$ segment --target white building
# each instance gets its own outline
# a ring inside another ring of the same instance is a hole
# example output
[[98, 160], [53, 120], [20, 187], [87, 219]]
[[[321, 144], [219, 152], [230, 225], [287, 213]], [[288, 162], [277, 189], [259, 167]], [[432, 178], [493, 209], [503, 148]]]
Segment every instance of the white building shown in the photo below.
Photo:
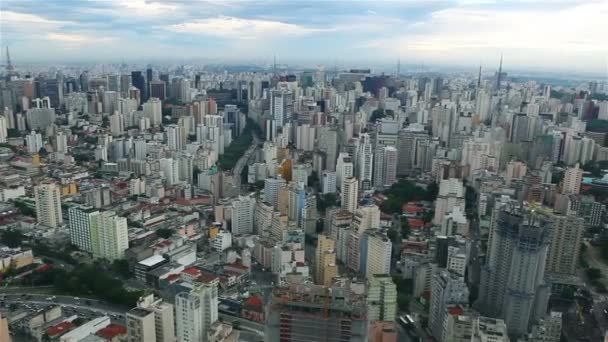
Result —
[[127, 219], [116, 215], [115, 211], [104, 211], [98, 213], [92, 217], [91, 224], [91, 240], [93, 257], [106, 259], [111, 261], [123, 258], [125, 250], [129, 247], [128, 242]]
[[253, 231], [255, 204], [256, 204], [255, 199], [249, 196], [239, 196], [238, 199], [232, 201], [231, 208], [232, 227], [231, 231], [233, 235], [251, 234]]
[[212, 324], [218, 320], [218, 280], [216, 279], [210, 282], [195, 285], [190, 292], [183, 292], [178, 294], [175, 301], [176, 313], [175, 319], [176, 323], [176, 332], [177, 340], [181, 342], [198, 342], [207, 340], [207, 334], [210, 330]]
[[456, 178], [451, 178], [446, 180], [441, 180], [439, 187], [439, 191], [437, 199], [435, 203], [435, 213], [433, 223], [437, 225], [441, 225], [447, 213], [453, 211], [454, 207], [460, 207], [464, 212], [465, 204], [465, 189], [461, 180]]
[[429, 327], [433, 336], [439, 341], [444, 341], [443, 328], [446, 312], [448, 305], [457, 304], [468, 304], [468, 300], [469, 292], [463, 278], [448, 271], [442, 271], [433, 276], [431, 291], [431, 302], [429, 312]]
[[160, 125], [162, 122], [162, 103], [160, 99], [156, 98], [150, 98], [147, 102], [143, 104], [143, 111], [146, 117], [149, 118], [151, 125], [156, 126]]
[[341, 209], [354, 213], [358, 206], [358, 198], [359, 192], [357, 179], [353, 177], [350, 177], [343, 180], [341, 196]]
[[221, 252], [231, 247], [232, 243], [232, 235], [230, 232], [221, 230], [212, 241], [212, 245], [213, 249], [219, 252]]
[[31, 153], [38, 153], [39, 151], [43, 146], [42, 138], [41, 134], [34, 131], [30, 131], [32, 132], [30, 134], [26, 136], [26, 144], [28, 148], [28, 152]]
[[68, 211], [70, 238], [71, 243], [76, 246], [81, 250], [91, 253], [93, 252], [91, 238], [91, 223], [94, 217], [99, 214], [98, 210], [89, 206], [78, 206], [76, 207], [70, 207]]
[[50, 183], [42, 184], [35, 187], [34, 190], [36, 206], [36, 211], [38, 223], [49, 227], [56, 228], [63, 224], [63, 219], [61, 207], [60, 190], [58, 185]]
[[277, 208], [278, 196], [280, 188], [285, 186], [286, 183], [284, 179], [280, 178], [276, 179], [272, 178], [265, 179], [264, 194], [264, 200], [269, 203], [275, 208]]
[[332, 171], [329, 171], [325, 170], [322, 174], [322, 180], [321, 178], [322, 188], [322, 192], [323, 194], [334, 193], [336, 192], [336, 172]]

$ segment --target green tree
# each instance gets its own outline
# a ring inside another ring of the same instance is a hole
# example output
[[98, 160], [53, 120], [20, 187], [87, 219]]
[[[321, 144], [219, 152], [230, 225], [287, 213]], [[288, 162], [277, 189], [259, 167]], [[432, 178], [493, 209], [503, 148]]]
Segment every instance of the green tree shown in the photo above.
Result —
[[589, 279], [593, 281], [598, 279], [601, 278], [602, 275], [600, 270], [596, 268], [589, 268], [586, 270], [586, 274]]
[[369, 122], [374, 122], [387, 116], [384, 110], [382, 109], [377, 109], [373, 111], [372, 114], [369, 119]]
[[399, 236], [399, 234], [397, 230], [390, 228], [387, 233], [387, 237], [394, 243], [398, 242]]
[[400, 226], [401, 234], [402, 238], [407, 238], [410, 234], [411, 230], [410, 228], [408, 219], [405, 217], [401, 217], [400, 220]]
[[325, 212], [327, 208], [329, 208], [336, 205], [337, 201], [337, 197], [335, 193], [328, 193], [321, 196], [317, 199], [317, 209], [322, 212]]
[[13, 248], [20, 247], [23, 241], [25, 240], [25, 236], [20, 232], [12, 228], [8, 228], [10, 229], [3, 230], [0, 234], [0, 241], [7, 246], [11, 248]]
[[11, 138], [21, 137], [21, 133], [18, 129], [14, 128], [8, 128], [7, 131], [7, 135], [10, 139]]
[[113, 261], [112, 266], [112, 270], [123, 277], [128, 278], [132, 275], [132, 274], [129, 268], [129, 264], [127, 260], [123, 259], [118, 259]]
[[164, 238], [166, 239], [170, 237], [174, 234], [174, 230], [173, 229], [165, 228], [160, 228], [156, 230], [156, 235], [159, 237]]

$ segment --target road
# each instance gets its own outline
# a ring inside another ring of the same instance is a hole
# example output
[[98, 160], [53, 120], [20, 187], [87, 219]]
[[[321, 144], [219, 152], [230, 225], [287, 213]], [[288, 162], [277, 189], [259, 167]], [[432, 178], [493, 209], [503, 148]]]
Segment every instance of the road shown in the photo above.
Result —
[[[64, 310], [71, 311], [90, 312], [99, 315], [110, 315], [117, 323], [126, 324], [125, 319], [126, 308], [94, 299], [89, 299], [66, 296], [53, 296], [47, 295], [25, 294], [6, 294], [0, 292], [0, 296], [5, 307], [11, 304], [39, 306], [54, 304], [61, 305]], [[238, 321], [240, 326], [238, 330], [241, 331], [240, 341], [256, 342], [263, 340], [264, 332], [264, 325], [259, 323], [247, 320], [237, 317], [220, 313], [219, 316], [223, 321], [232, 323]]]
[[255, 151], [258, 149], [259, 139], [254, 132], [253, 135], [253, 142], [252, 144], [239, 159], [235, 165], [233, 169], [233, 175], [237, 181], [237, 188], [240, 189], [241, 187], [241, 173], [243, 169], [247, 164], [251, 158], [251, 157], [255, 155]]

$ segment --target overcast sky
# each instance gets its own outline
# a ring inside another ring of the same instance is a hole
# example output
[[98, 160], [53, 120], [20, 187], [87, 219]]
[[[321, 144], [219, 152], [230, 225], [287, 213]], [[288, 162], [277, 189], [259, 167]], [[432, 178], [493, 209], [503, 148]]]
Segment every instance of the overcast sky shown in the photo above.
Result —
[[131, 0], [104, 0], [96, 1], [74, 0], [0, 0], [1, 42], [3, 46], [10, 45], [13, 61], [83, 61], [208, 58], [244, 61], [266, 59], [270, 61], [275, 53], [279, 61], [300, 60], [355, 62], [360, 61], [393, 62], [400, 57], [403, 64], [452, 65], [472, 67], [481, 64], [495, 70], [501, 51], [507, 65], [513, 68], [589, 72], [608, 75], [608, 1], [509, 0], [413, 1], [303, 1], [275, 0], [264, 1], [176, 0], [157, 1]]

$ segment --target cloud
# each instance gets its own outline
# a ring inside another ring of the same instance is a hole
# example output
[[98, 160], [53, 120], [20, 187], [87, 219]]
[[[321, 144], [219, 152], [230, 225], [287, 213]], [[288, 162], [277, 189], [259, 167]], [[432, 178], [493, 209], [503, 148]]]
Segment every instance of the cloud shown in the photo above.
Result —
[[461, 6], [435, 11], [426, 19], [406, 27], [391, 37], [384, 39], [373, 39], [364, 44], [363, 48], [388, 48], [397, 54], [439, 59], [451, 59], [460, 63], [469, 60], [477, 62], [480, 57], [495, 59], [498, 51], [505, 51], [506, 59], [511, 51], [515, 62], [529, 61], [537, 65], [541, 64], [557, 66], [565, 66], [592, 60], [595, 67], [602, 68], [602, 58], [608, 51], [608, 44], [604, 44], [608, 31], [608, 26], [605, 21], [608, 16], [608, 3], [597, 2], [581, 4], [557, 9], [535, 9], [525, 8], [497, 9], [493, 8]]
[[326, 32], [332, 29], [311, 28], [301, 25], [272, 20], [254, 19], [249, 19], [227, 16], [219, 16], [217, 17], [194, 20], [183, 23], [170, 25], [166, 27], [169, 31], [180, 33], [198, 34], [216, 36], [228, 38], [235, 38], [246, 39], [259, 38], [270, 35], [303, 35], [321, 32]]
[[59, 33], [54, 32], [46, 34], [46, 38], [52, 41], [63, 43], [88, 44], [94, 44], [112, 42], [118, 39], [115, 37], [97, 37], [93, 35], [89, 34], [79, 34]]
[[134, 0], [114, 0], [113, 3], [115, 7], [121, 8], [125, 10], [132, 11], [131, 15], [141, 16], [139, 15], [150, 16], [158, 16], [165, 15], [169, 12], [178, 10], [178, 5], [173, 3], [162, 3], [158, 1]]

